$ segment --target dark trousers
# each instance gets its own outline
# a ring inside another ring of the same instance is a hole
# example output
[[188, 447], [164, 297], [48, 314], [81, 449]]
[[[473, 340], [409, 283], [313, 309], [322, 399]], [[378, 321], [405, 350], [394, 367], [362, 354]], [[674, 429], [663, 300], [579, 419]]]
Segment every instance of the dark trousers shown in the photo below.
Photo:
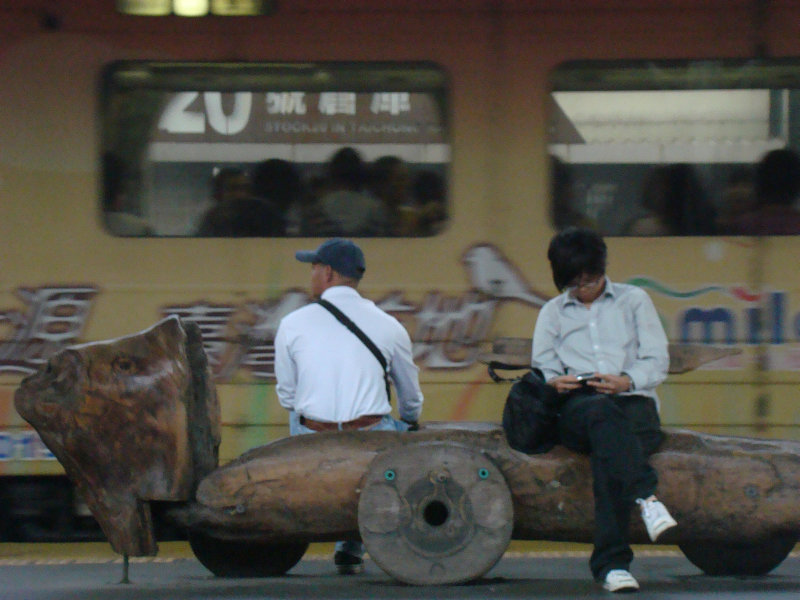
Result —
[[603, 394], [579, 393], [569, 394], [560, 409], [559, 430], [561, 443], [568, 448], [589, 455], [593, 476], [593, 487], [595, 506], [595, 527], [594, 548], [590, 561], [590, 567], [595, 578], [601, 581], [611, 569], [628, 569], [634, 556], [627, 539], [632, 508], [637, 498], [646, 498], [654, 493], [657, 485], [657, 472], [647, 463], [647, 456], [656, 450], [662, 439], [659, 420], [654, 401], [646, 396], [611, 396]]

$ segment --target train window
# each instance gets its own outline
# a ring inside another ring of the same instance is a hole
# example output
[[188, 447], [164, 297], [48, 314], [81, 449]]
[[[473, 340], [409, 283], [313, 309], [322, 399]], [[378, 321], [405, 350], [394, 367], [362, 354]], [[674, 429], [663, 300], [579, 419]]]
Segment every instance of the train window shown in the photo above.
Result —
[[351, 237], [428, 236], [441, 232], [448, 218], [447, 177], [450, 153], [446, 78], [440, 68], [427, 63], [323, 63], [307, 64], [118, 62], [108, 66], [103, 77], [102, 112], [103, 217], [107, 230], [116, 235], [204, 237], [345, 236]]
[[585, 224], [611, 236], [728, 235], [765, 235], [800, 234], [800, 81], [800, 60], [660, 61], [609, 62], [585, 61], [564, 64], [551, 73], [549, 148], [551, 160], [551, 216], [555, 228]]

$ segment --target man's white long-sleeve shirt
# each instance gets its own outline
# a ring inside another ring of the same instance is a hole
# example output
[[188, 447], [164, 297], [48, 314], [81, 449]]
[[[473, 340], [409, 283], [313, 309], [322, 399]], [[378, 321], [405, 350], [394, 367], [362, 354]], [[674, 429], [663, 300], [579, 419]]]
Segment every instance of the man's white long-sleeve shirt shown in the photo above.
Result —
[[[385, 415], [391, 412], [381, 365], [362, 341], [319, 304], [312, 303], [294, 311], [282, 319], [275, 338], [275, 369], [279, 402], [284, 407], [308, 418], [328, 422], [347, 422], [364, 415]], [[334, 286], [324, 291], [321, 297], [335, 305], [361, 329], [379, 349], [387, 361], [389, 375], [395, 387], [400, 418], [415, 422], [420, 416], [423, 400], [418, 378], [418, 369], [413, 361], [411, 341], [407, 332], [399, 321], [379, 308], [371, 301], [360, 296], [356, 290], [347, 286]]]
[[618, 375], [624, 372], [631, 378], [634, 387], [629, 393], [653, 397], [657, 401], [655, 389], [667, 376], [669, 364], [668, 341], [652, 301], [644, 290], [628, 284], [613, 283], [606, 278], [606, 286], [602, 294], [588, 307], [565, 292], [544, 305], [538, 317], [533, 337], [532, 366], [542, 369], [546, 382], [559, 375], [592, 372]]

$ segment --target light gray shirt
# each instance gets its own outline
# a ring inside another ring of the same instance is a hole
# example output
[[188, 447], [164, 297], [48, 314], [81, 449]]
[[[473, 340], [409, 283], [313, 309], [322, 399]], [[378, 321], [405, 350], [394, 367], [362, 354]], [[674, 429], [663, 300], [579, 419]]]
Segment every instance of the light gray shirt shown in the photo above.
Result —
[[588, 307], [573, 298], [566, 292], [547, 302], [540, 311], [533, 336], [532, 366], [541, 369], [547, 382], [559, 375], [593, 372], [618, 375], [625, 373], [632, 379], [633, 389], [628, 392], [652, 397], [657, 401], [655, 389], [667, 376], [669, 364], [668, 341], [652, 301], [645, 291], [633, 285], [613, 283], [606, 277], [606, 285], [602, 294]]
[[[391, 412], [381, 365], [362, 341], [335, 318], [333, 314], [317, 303], [312, 303], [295, 310], [281, 320], [275, 339], [275, 367], [278, 399], [281, 405], [311, 419], [330, 422], [346, 422], [365, 415], [385, 415]], [[412, 346], [408, 333], [399, 321], [379, 308], [370, 300], [361, 297], [355, 289], [347, 286], [335, 286], [323, 291], [322, 298], [331, 302], [353, 321], [373, 342], [386, 358], [389, 374], [396, 391], [400, 418], [415, 422], [420, 416], [423, 398], [418, 379], [418, 369], [412, 360]]]

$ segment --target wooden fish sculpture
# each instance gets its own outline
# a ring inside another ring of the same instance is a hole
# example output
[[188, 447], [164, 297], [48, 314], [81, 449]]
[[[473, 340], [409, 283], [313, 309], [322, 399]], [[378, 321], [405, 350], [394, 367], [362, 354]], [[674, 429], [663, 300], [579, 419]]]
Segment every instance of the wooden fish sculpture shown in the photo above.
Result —
[[[304, 543], [340, 539], [363, 539], [372, 559], [399, 580], [419, 584], [463, 582], [481, 575], [498, 561], [510, 539], [592, 542], [594, 530], [592, 475], [588, 457], [558, 446], [546, 454], [528, 455], [510, 449], [499, 426], [488, 423], [429, 423], [417, 432], [333, 432], [282, 439], [250, 451], [205, 477], [198, 488], [195, 502], [175, 508], [171, 517], [193, 530], [205, 532], [211, 539], [194, 545], [199, 558], [216, 573], [254, 574], [214, 562], [240, 543], [255, 543], [262, 557], [261, 574], [271, 574], [265, 558], [272, 551], [272, 560], [284, 559]], [[659, 543], [678, 544], [691, 561], [710, 574], [764, 574], [786, 558], [800, 536], [800, 444], [791, 441], [738, 438], [667, 429], [664, 443], [650, 459], [659, 476], [658, 493], [680, 524], [659, 538]], [[639, 517], [631, 519], [631, 540], [636, 544], [650, 541]]]
[[131, 556], [156, 554], [157, 548], [149, 502], [153, 500], [185, 501], [193, 498], [199, 480], [218, 466], [217, 451], [220, 440], [219, 408], [197, 325], [183, 325], [177, 317], [171, 317], [136, 335], [109, 341], [75, 346], [56, 353], [41, 370], [23, 380], [15, 396], [15, 406], [20, 415], [35, 427], [46, 445], [58, 459], [88, 505], [116, 552]]

